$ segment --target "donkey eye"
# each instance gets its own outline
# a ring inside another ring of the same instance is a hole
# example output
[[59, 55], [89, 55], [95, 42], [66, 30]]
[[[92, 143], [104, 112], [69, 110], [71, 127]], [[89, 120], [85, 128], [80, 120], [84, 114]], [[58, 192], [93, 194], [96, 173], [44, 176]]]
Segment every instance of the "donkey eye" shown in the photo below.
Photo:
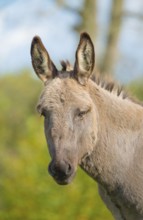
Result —
[[91, 110], [89, 109], [85, 110], [82, 110], [84, 111], [78, 110], [77, 116], [79, 116], [77, 117], [81, 119]]
[[46, 117], [47, 113], [48, 112], [44, 109], [42, 109], [42, 111], [40, 113], [41, 116]]
[[82, 117], [88, 112], [86, 111], [82, 111], [78, 113], [78, 117]]

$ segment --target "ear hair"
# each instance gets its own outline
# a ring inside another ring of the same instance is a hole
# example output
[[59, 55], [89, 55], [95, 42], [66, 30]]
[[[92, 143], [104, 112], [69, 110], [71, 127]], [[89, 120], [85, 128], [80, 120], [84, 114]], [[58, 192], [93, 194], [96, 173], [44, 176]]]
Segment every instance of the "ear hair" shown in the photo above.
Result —
[[75, 77], [81, 85], [86, 85], [88, 79], [92, 73], [93, 69], [94, 69], [95, 57], [94, 47], [90, 37], [87, 33], [82, 33], [80, 37], [80, 41], [76, 52], [76, 58], [74, 71], [75, 73]]
[[56, 75], [57, 71], [55, 66], [51, 60], [49, 55], [42, 42], [40, 38], [41, 37], [35, 36], [32, 41], [31, 48], [31, 52], [32, 64], [35, 71], [38, 77], [44, 82], [45, 82], [50, 79], [54, 78]]

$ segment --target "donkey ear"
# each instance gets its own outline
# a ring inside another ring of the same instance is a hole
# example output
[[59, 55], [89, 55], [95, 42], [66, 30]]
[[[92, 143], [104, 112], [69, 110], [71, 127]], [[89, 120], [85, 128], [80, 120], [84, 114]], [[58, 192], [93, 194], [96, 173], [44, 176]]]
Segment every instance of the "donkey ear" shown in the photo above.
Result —
[[76, 52], [76, 56], [75, 67], [74, 72], [75, 70], [75, 76], [77, 80], [78, 80], [81, 85], [86, 85], [88, 79], [92, 73], [94, 67], [95, 59], [94, 47], [90, 37], [87, 33], [82, 33], [80, 37], [80, 41]]
[[35, 36], [32, 41], [31, 48], [31, 52], [32, 64], [35, 71], [38, 77], [44, 82], [53, 78], [56, 76], [57, 70], [55, 66], [51, 60], [49, 55], [42, 42], [40, 38], [41, 37]]

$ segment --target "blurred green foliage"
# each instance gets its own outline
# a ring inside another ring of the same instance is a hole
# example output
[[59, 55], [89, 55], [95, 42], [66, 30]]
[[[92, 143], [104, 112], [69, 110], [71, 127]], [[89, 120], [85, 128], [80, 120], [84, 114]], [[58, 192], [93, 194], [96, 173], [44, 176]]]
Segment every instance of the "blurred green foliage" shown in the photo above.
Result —
[[[34, 79], [28, 71], [24, 71], [23, 73], [15, 75], [7, 75], [0, 78], [1, 97], [0, 102], [0, 107], [1, 111], [0, 118], [0, 171], [0, 219], [3, 220], [60, 220], [60, 219], [65, 220], [90, 220], [94, 219], [99, 220], [112, 220], [113, 218], [99, 197], [96, 183], [83, 172], [79, 169], [76, 177], [70, 185], [64, 187], [57, 185], [47, 172], [47, 166], [50, 160], [43, 131], [43, 119], [36, 113], [35, 106], [43, 84]], [[142, 84], [134, 89], [139, 97], [143, 96]], [[135, 88], [133, 84], [131, 88]]]
[[134, 97], [141, 101], [143, 101], [143, 79], [141, 78], [142, 79], [138, 79], [132, 82], [128, 85], [128, 90], [132, 92], [130, 93], [134, 95], [132, 96], [136, 96]]

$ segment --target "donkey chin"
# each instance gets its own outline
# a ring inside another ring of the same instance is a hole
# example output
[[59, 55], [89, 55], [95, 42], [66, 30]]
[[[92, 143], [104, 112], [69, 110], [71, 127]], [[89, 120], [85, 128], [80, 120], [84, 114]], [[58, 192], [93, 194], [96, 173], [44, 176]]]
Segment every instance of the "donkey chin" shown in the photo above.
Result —
[[54, 179], [58, 184], [62, 185], [66, 185], [70, 183], [73, 179], [76, 173], [76, 171], [72, 165], [66, 161], [62, 160], [57, 162], [57, 161], [52, 160], [49, 165], [48, 167], [48, 171], [49, 173]]

